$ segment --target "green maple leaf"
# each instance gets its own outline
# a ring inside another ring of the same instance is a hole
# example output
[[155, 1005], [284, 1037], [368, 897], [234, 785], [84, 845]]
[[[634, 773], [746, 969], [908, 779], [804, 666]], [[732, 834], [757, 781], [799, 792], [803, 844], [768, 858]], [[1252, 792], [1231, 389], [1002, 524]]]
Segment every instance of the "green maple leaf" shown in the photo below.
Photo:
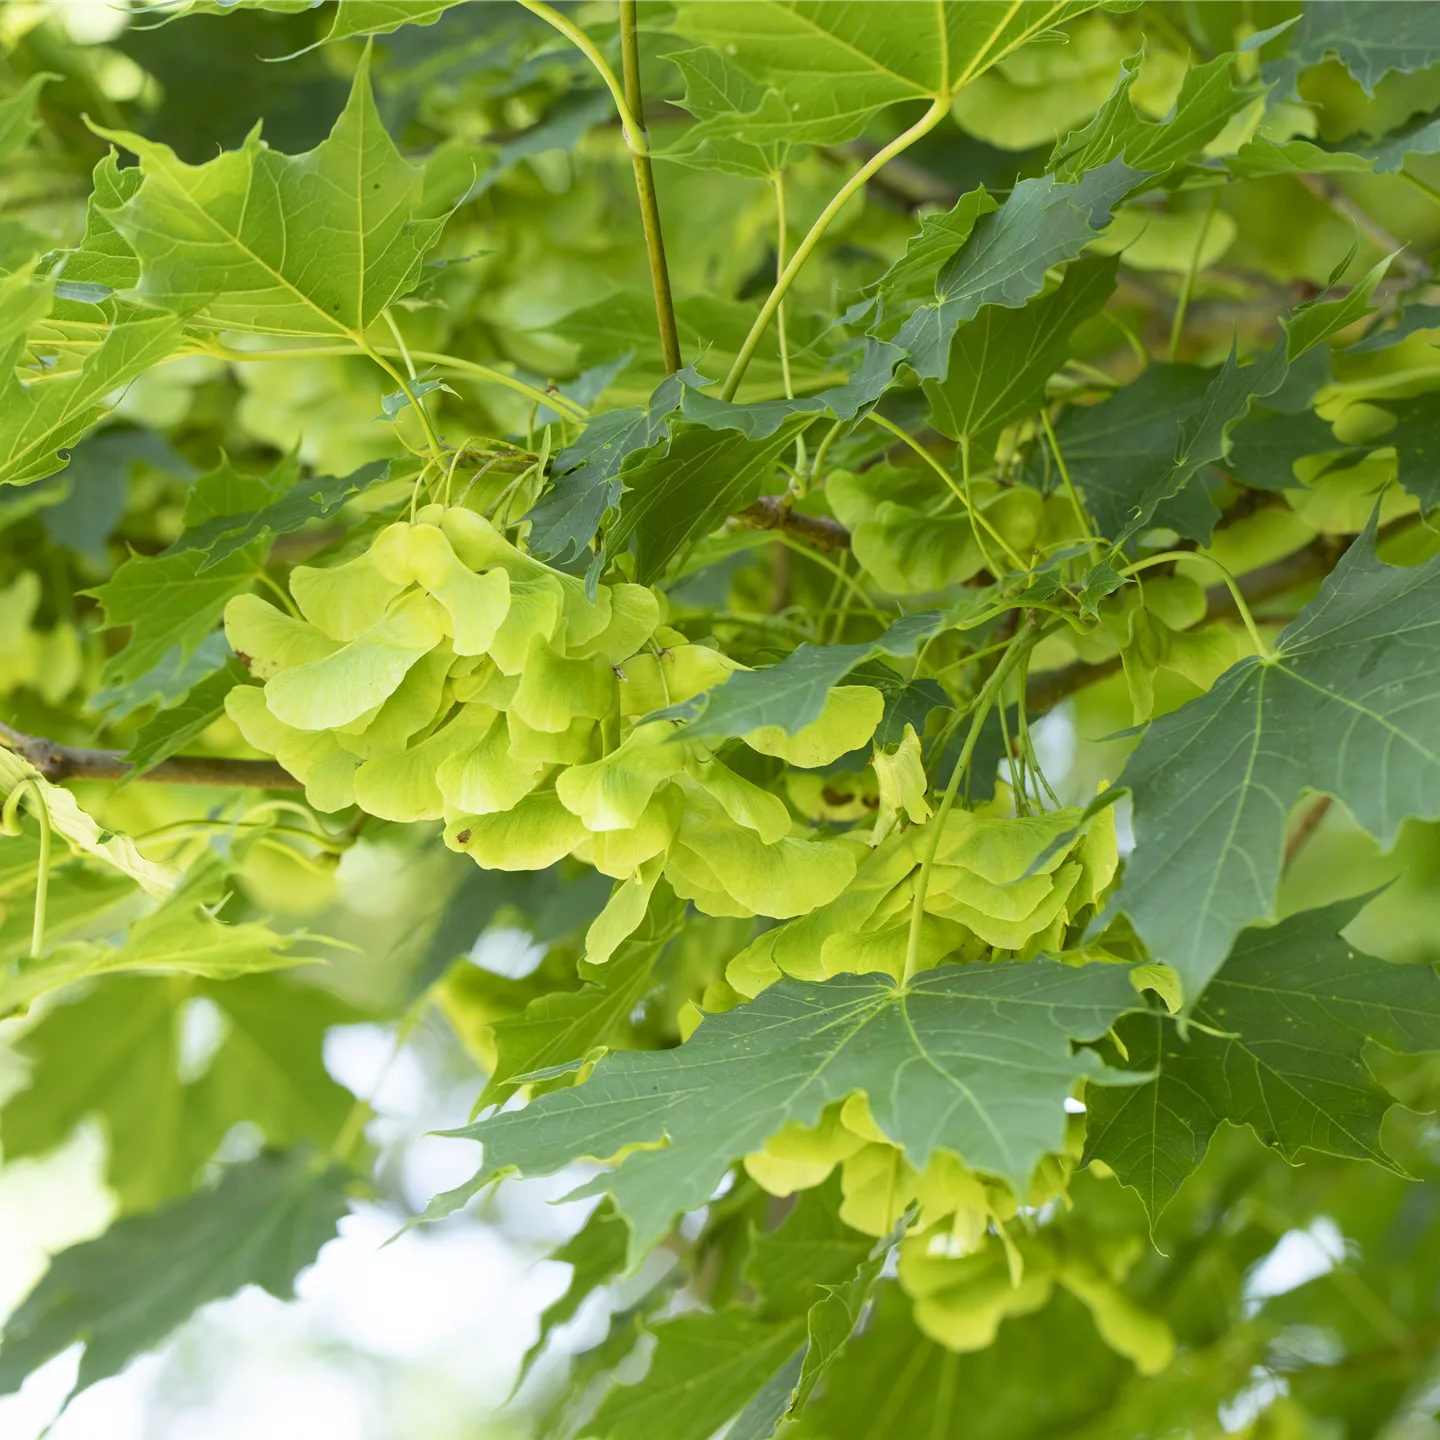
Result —
[[102, 337], [76, 369], [58, 369], [25, 379], [8, 372], [0, 386], [0, 483], [23, 484], [43, 478], [64, 467], [59, 451], [79, 438], [110, 409], [115, 393], [172, 353], [181, 340], [184, 325], [175, 315], [128, 306], [116, 312], [114, 322], [106, 326]]
[[852, 1277], [874, 1248], [874, 1240], [845, 1224], [838, 1216], [842, 1199], [838, 1175], [833, 1175], [825, 1184], [800, 1192], [790, 1212], [776, 1229], [756, 1235], [744, 1268], [744, 1278], [756, 1291], [765, 1314], [785, 1315], [803, 1313], [816, 1301], [819, 1287], [839, 1284]]
[[1078, 3], [988, 3], [942, 6], [901, 0], [879, 7], [830, 5], [821, 0], [758, 0], [742, 9], [714, 0], [692, 0], [677, 8], [673, 28], [723, 54], [782, 99], [772, 110], [760, 107], [744, 130], [744, 139], [760, 145], [797, 139], [816, 144], [840, 144], [859, 135], [876, 112], [901, 101], [945, 100], [1026, 41], [1093, 6], [1083, 0]]
[[999, 209], [979, 217], [962, 248], [946, 262], [937, 274], [933, 301], [916, 309], [893, 338], [921, 379], [943, 380], [946, 376], [952, 338], [958, 326], [973, 319], [984, 305], [1019, 307], [1042, 290], [1047, 270], [1074, 257], [1110, 223], [1111, 209], [1146, 177], [1118, 159], [1085, 174], [1075, 184], [1063, 183], [1049, 175], [1019, 181]]
[[1391, 72], [1414, 73], [1440, 61], [1440, 17], [1430, 6], [1392, 3], [1378, 6], [1365, 0], [1331, 0], [1327, 3], [1306, 7], [1292, 33], [1286, 55], [1265, 67], [1265, 76], [1280, 80], [1279, 98], [1285, 98], [1300, 70], [1334, 55], [1371, 96], [1382, 78]]
[[520, 1077], [568, 1066], [587, 1057], [597, 1046], [611, 1045], [623, 1037], [629, 1017], [649, 989], [654, 965], [683, 922], [686, 906], [664, 887], [652, 900], [643, 923], [604, 966], [582, 966], [587, 983], [576, 991], [553, 991], [535, 998], [520, 1014], [493, 1023], [497, 1060], [479, 1103], [498, 1103], [512, 1096], [524, 1081]]
[[881, 654], [908, 658], [945, 623], [939, 612], [901, 617], [873, 642], [846, 645], [818, 646], [802, 643], [778, 664], [761, 669], [733, 673], [725, 683], [649, 717], [689, 720], [693, 732], [716, 740], [745, 734], [765, 726], [777, 725], [792, 735], [821, 716], [831, 690], [849, 673]]
[[876, 294], [886, 304], [928, 298], [933, 286], [933, 280], [940, 267], [964, 246], [980, 217], [994, 212], [998, 203], [982, 186], [963, 195], [948, 212], [920, 217], [920, 234], [910, 237], [903, 256], [876, 281]]
[[[31, 1085], [9, 1099], [0, 1115], [0, 1135], [9, 1158], [45, 1153], [64, 1141], [78, 1122], [94, 1115], [103, 1122], [109, 1141], [108, 1179], [125, 1211], [143, 1209], [189, 1190], [227, 1132], [240, 1121], [252, 1121], [272, 1144], [284, 1146], [302, 1139], [329, 1145], [350, 1111], [354, 1098], [325, 1072], [320, 1049], [326, 1028], [355, 1021], [355, 1011], [325, 992], [271, 975], [255, 975], [219, 982], [179, 975], [160, 977], [114, 976], [78, 1001], [53, 1007], [20, 1046], [33, 1062]], [[224, 1019], [223, 1037], [203, 1077], [187, 1082], [180, 1076], [180, 1024], [187, 1000], [201, 997], [216, 1006]]]
[[811, 416], [795, 413], [763, 440], [751, 440], [742, 431], [681, 422], [673, 424], [667, 452], [626, 469], [622, 477], [626, 488], [616, 522], [606, 536], [611, 548], [625, 544], [633, 535], [636, 542], [636, 580], [651, 584], [691, 540], [711, 532], [728, 516], [753, 501], [777, 457], [789, 447]]
[[218, 329], [281, 335], [346, 338], [358, 344], [388, 305], [416, 285], [425, 256], [438, 238], [443, 221], [422, 215], [423, 173], [403, 160], [380, 120], [371, 92], [368, 51], [356, 74], [349, 101], [326, 141], [308, 154], [287, 157], [264, 146], [257, 127], [240, 147], [199, 166], [186, 165], [166, 146], [124, 131], [97, 131], [140, 157], [143, 184], [107, 217], [140, 258], [141, 272], [134, 297]]
[[571, 1265], [572, 1273], [565, 1292], [540, 1313], [538, 1336], [522, 1361], [516, 1386], [522, 1383], [534, 1362], [543, 1351], [552, 1331], [573, 1317], [592, 1291], [619, 1275], [626, 1265], [629, 1229], [608, 1200], [603, 1200], [591, 1213], [582, 1229], [547, 1258], [553, 1261]]
[[[62, 944], [38, 957], [16, 956], [0, 982], [0, 1016], [22, 1011], [41, 995], [81, 979], [125, 971], [174, 971], [219, 980], [303, 964], [313, 957], [286, 953], [306, 937], [280, 935], [261, 923], [225, 924], [211, 912], [228, 895], [229, 878], [219, 858], [211, 854], [192, 867], [181, 885], [159, 909], [135, 921], [121, 944], [77, 940]], [[57, 913], [61, 934], [97, 913], [108, 913], [118, 898], [114, 883], [97, 883], [85, 868], [72, 864], [67, 875], [75, 892]], [[47, 907], [47, 935], [55, 935]]]
[[596, 1434], [604, 1440], [637, 1440], [660, 1432], [680, 1440], [705, 1440], [715, 1432], [717, 1418], [741, 1411], [726, 1435], [767, 1440], [787, 1415], [797, 1415], [848, 1342], [876, 1284], [890, 1246], [852, 1231], [838, 1220], [838, 1181], [803, 1195], [779, 1229], [756, 1237], [745, 1274], [759, 1288], [762, 1304], [759, 1314], [732, 1308], [709, 1314], [688, 1314], [651, 1327], [657, 1343], [649, 1371], [639, 1384], [612, 1387], [595, 1417]]
[[553, 465], [551, 484], [525, 517], [531, 524], [529, 542], [532, 553], [561, 561], [577, 558], [588, 546], [606, 511], [622, 497], [622, 472], [628, 461], [668, 438], [668, 420], [679, 405], [687, 387], [708, 383], [690, 366], [660, 382], [646, 407], [628, 407], [611, 411], [591, 419], [576, 441], [560, 452]]
[[344, 1168], [323, 1164], [304, 1152], [268, 1153], [228, 1168], [215, 1188], [198, 1192], [156, 1212], [120, 1220], [98, 1238], [71, 1247], [54, 1256], [44, 1277], [8, 1320], [0, 1337], [0, 1394], [14, 1393], [29, 1373], [78, 1341], [86, 1345], [72, 1394], [121, 1371], [133, 1357], [156, 1347], [197, 1308], [254, 1283], [279, 1299], [292, 1299], [295, 1276], [313, 1261], [347, 1211], [345, 1195], [351, 1176]]
[[[187, 529], [166, 553], [200, 550], [207, 552], [200, 573], [204, 573], [252, 543], [296, 532], [313, 521], [330, 518], [348, 501], [390, 478], [391, 461], [373, 461], [342, 477], [318, 476], [295, 480], [286, 491], [273, 498], [274, 484], [269, 484], [266, 495], [216, 511], [198, 523], [187, 508]], [[283, 461], [271, 475], [290, 478], [296, 466]], [[200, 480], [192, 492], [192, 500], [204, 480]]]
[[132, 555], [94, 594], [104, 607], [106, 628], [129, 625], [132, 632], [126, 645], [106, 662], [103, 679], [112, 688], [136, 681], [170, 658], [177, 648], [183, 661], [214, 631], [227, 602], [235, 596], [249, 591], [260, 573], [265, 547], [263, 542], [235, 552], [224, 561], [206, 569], [207, 551], [195, 550], [153, 557]]
[[448, 1213], [498, 1174], [549, 1174], [584, 1156], [606, 1157], [645, 1145], [591, 1184], [586, 1193], [610, 1193], [632, 1226], [632, 1256], [646, 1252], [679, 1213], [705, 1203], [729, 1166], [792, 1120], [813, 1125], [825, 1105], [857, 1091], [867, 1092], [876, 1121], [919, 1170], [942, 1145], [970, 1165], [1008, 1178], [1021, 1191], [1043, 1155], [1061, 1148], [1064, 1132], [1063, 1100], [1083, 1074], [1102, 1084], [1115, 1076], [1092, 1057], [1071, 1053], [1070, 1038], [1100, 1035], [1135, 1001], [1126, 968], [1106, 965], [1076, 969], [1041, 961], [946, 967], [922, 976], [906, 991], [875, 977], [844, 977], [817, 984], [785, 980], [728, 1013], [709, 1017], [687, 1044], [672, 1052], [607, 1054], [584, 1085], [543, 1096], [521, 1111], [503, 1113], [454, 1133], [484, 1143], [484, 1166], [471, 1183], [432, 1202], [432, 1214]]
[[1156, 175], [1164, 174], [1201, 149], [1217, 136], [1230, 120], [1264, 92], [1264, 85], [1234, 85], [1234, 54], [1227, 53], [1186, 72], [1172, 115], [1162, 123], [1147, 122], [1135, 109], [1130, 92], [1139, 72], [1143, 55], [1133, 56], [1123, 64], [1121, 78], [1112, 96], [1088, 124], [1057, 144], [1046, 167], [1063, 180], [1076, 181], [1084, 172], [1122, 156], [1130, 167]]
[[1384, 565], [1374, 556], [1374, 524], [1343, 556], [1317, 596], [1278, 637], [1273, 658], [1248, 657], [1228, 670], [1208, 693], [1152, 723], [1125, 770], [1132, 791], [1136, 842], [1117, 903], [1129, 914], [1152, 954], [1180, 972], [1188, 1001], [1198, 998], [1243, 926], [1272, 917], [1289, 810], [1308, 789], [1336, 796], [1388, 848], [1407, 816], [1440, 817], [1440, 751], [1435, 742], [1440, 705], [1440, 559], [1410, 569]]
[[1247, 1126], [1294, 1164], [1306, 1149], [1398, 1168], [1382, 1146], [1381, 1122], [1394, 1099], [1373, 1079], [1362, 1055], [1369, 1042], [1408, 1054], [1440, 1049], [1440, 982], [1431, 966], [1392, 964], [1358, 952], [1339, 935], [1364, 904], [1363, 898], [1296, 915], [1272, 929], [1246, 930], [1198, 1003], [1185, 1040], [1170, 1017], [1158, 1013], [1125, 1017], [1116, 1028], [1133, 1069], [1160, 1074], [1134, 1091], [1094, 1091], [1087, 1120], [1087, 1158], [1100, 1158], [1141, 1195], [1153, 1223], [1202, 1159], [1220, 1122]]
[[973, 321], [958, 328], [952, 340], [945, 380], [925, 380], [923, 388], [930, 401], [929, 420], [936, 429], [953, 439], [965, 437], [982, 448], [1006, 426], [1033, 413], [1043, 403], [1045, 382], [1067, 356], [1074, 328], [1100, 311], [1114, 290], [1119, 257], [1073, 262], [1057, 290], [1017, 310], [988, 305]]
[[662, 1434], [669, 1440], [708, 1440], [723, 1421], [738, 1412], [791, 1355], [806, 1335], [803, 1317], [771, 1323], [736, 1309], [685, 1315], [655, 1326], [656, 1347], [649, 1371], [639, 1384], [616, 1386], [609, 1391], [587, 1432], [598, 1440], [634, 1440]]
[[[685, 81], [685, 94], [678, 103], [695, 117], [696, 123], [686, 128], [677, 140], [659, 152], [665, 159], [696, 168], [767, 179], [783, 172], [785, 166], [807, 153], [803, 138], [806, 127], [786, 111], [785, 101], [778, 91], [759, 83], [712, 48], [701, 48], [669, 55]], [[745, 138], [747, 134], [764, 134], [764, 143]]]
[[[1068, 408], [1056, 427], [1057, 439], [1068, 468], [1103, 536], [1121, 534], [1145, 486], [1172, 461], [1180, 440], [1181, 426], [1199, 410], [1213, 374], [1197, 367], [1156, 362], [1102, 404]], [[1193, 483], [1157, 506], [1152, 519], [1191, 539], [1207, 544], [1219, 514], [1203, 485]]]
[[39, 126], [36, 110], [40, 92], [47, 82], [61, 78], [55, 74], [42, 72], [30, 76], [14, 95], [0, 103], [0, 160], [26, 145]]
[[243, 666], [232, 658], [221, 668], [203, 677], [180, 703], [159, 713], [144, 726], [136, 736], [125, 757], [133, 767], [130, 778], [138, 778], [163, 760], [184, 750], [225, 714], [225, 697], [234, 686], [245, 681], [247, 676]]

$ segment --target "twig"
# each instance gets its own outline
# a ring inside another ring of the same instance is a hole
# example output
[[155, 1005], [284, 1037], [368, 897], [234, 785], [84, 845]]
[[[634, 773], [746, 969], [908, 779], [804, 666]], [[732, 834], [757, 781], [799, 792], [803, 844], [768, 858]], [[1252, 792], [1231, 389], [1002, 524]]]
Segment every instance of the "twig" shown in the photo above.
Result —
[[[647, 145], [643, 150], [631, 144], [631, 153], [650, 270], [666, 374], [673, 374], [681, 368], [682, 360], [652, 167]], [[644, 116], [639, 64], [637, 12], [637, 0], [622, 0], [619, 7], [622, 65], [625, 99], [636, 124], [644, 134]]]
[[850, 532], [839, 522], [828, 517], [805, 514], [789, 508], [787, 496], [781, 495], [762, 496], [747, 508], [731, 517], [734, 523], [744, 528], [767, 530], [784, 530], [820, 550], [849, 549], [851, 542]]
[[[125, 778], [134, 769], [121, 750], [66, 746], [43, 737], [32, 736], [0, 721], [0, 740], [34, 767], [46, 780], [56, 783], [71, 779], [116, 780]], [[302, 783], [273, 761], [206, 756], [175, 756], [158, 763], [136, 779], [152, 782], [282, 789], [302, 789]]]
[[1282, 870], [1287, 871], [1308, 840], [1324, 819], [1333, 803], [1331, 796], [1322, 794], [1316, 797], [1302, 814], [1286, 843]]
[[1410, 253], [1406, 246], [1331, 182], [1318, 175], [1301, 173], [1297, 178], [1304, 187], [1332, 209], [1352, 222], [1374, 243], [1386, 253], [1396, 253], [1397, 266], [1418, 278], [1429, 278], [1431, 271], [1427, 263]]

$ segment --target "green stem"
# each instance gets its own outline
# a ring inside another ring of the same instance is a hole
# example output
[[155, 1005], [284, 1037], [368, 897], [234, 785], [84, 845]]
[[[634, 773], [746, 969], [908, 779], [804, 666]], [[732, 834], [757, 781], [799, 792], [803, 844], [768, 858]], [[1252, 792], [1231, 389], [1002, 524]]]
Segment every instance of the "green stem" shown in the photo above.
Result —
[[615, 101], [621, 120], [627, 145], [633, 154], [648, 155], [648, 143], [643, 124], [632, 112], [623, 87], [604, 57], [585, 33], [562, 15], [540, 0], [519, 0], [519, 3], [564, 35], [585, 55], [602, 79]]
[[[1018, 571], [1027, 572], [1029, 568], [988, 519], [973, 505], [967, 492], [933, 456], [901, 427], [877, 412], [871, 411], [865, 417], [896, 436], [937, 473], [965, 508], [975, 531], [977, 542], [984, 554], [985, 547], [978, 530], [982, 527], [997, 543]], [[962, 455], [968, 464], [968, 443], [962, 440]], [[987, 555], [987, 565], [991, 564]]]
[[[643, 150], [631, 145], [632, 161], [652, 284], [653, 295], [666, 373], [673, 374], [682, 367], [682, 360], [656, 192], [647, 138]], [[633, 122], [644, 137], [644, 117], [639, 65], [637, 7], [636, 0], [620, 0], [620, 31], [625, 96]]]
[[950, 112], [949, 96], [935, 99], [923, 117], [864, 164], [839, 190], [822, 212], [800, 244], [762, 307], [733, 364], [722, 389], [722, 398], [728, 401], [733, 399], [759, 343], [795, 278], [843, 206], [890, 160], [928, 133]]
[[1234, 576], [1229, 569], [1211, 555], [1201, 551], [1166, 551], [1134, 563], [1117, 572], [1124, 576], [1130, 576], [1155, 565], [1177, 560], [1199, 560], [1209, 564], [1221, 575], [1233, 598], [1243, 623], [1259, 655], [1266, 660], [1274, 660], [1274, 653], [1261, 635], [1248, 605]]
[[18, 783], [7, 798], [0, 814], [0, 827], [6, 835], [20, 835], [18, 812], [20, 801], [27, 798], [40, 826], [38, 866], [29, 958], [37, 959], [42, 955], [48, 900], [48, 885], [51, 851], [51, 824], [42, 781], [34, 777], [26, 777]]
[[786, 531], [778, 530], [773, 533], [777, 539], [794, 551], [831, 572], [882, 626], [888, 626], [894, 617], [884, 614], [866, 594], [855, 578], [851, 576], [838, 564]]
[[1040, 414], [1043, 428], [1083, 533], [1089, 541], [1094, 539], [1093, 528], [1076, 491], [1051, 421], [1048, 412], [1042, 407]]
[[1039, 638], [1038, 632], [1027, 632], [1017, 637], [983, 686], [974, 703], [974, 718], [936, 814], [928, 824], [933, 830], [917, 879], [909, 930], [902, 986], [908, 988], [919, 970], [919, 948], [928, 883], [945, 825], [956, 798], [960, 779], [967, 772], [985, 720], [996, 699], [1013, 669]]
[[[498, 384], [552, 408], [568, 410], [576, 420], [588, 419], [588, 410], [563, 395], [547, 393], [515, 377], [481, 364], [438, 352], [410, 351], [411, 358], [473, 376], [479, 380]], [[230, 362], [248, 362], [311, 358], [352, 357], [363, 352], [349, 345], [306, 346], [265, 351], [237, 349], [217, 341], [204, 346], [205, 352]], [[384, 356], [392, 352], [380, 347], [371, 347], [372, 354]]]
[[848, 427], [850, 421], [836, 420], [818, 445], [810, 473], [810, 482], [812, 486], [823, 481], [824, 465], [831, 445], [841, 432]]
[[1433, 202], [1440, 205], [1440, 192], [1405, 168], [1402, 164], [1398, 174]]
[[430, 418], [405, 376], [383, 356], [365, 342], [361, 342], [362, 352], [366, 354], [388, 374], [406, 397], [419, 418], [432, 458], [439, 459], [444, 450], [444, 445]]
[[1169, 340], [1168, 358], [1171, 364], [1177, 360], [1183, 324], [1199, 269], [1204, 245], [1218, 201], [1220, 191], [1218, 186], [1212, 189], [1205, 215], [1199, 230], [1177, 303]]
[[[776, 280], [778, 284], [786, 263], [787, 218], [783, 170], [776, 170], [772, 175], [777, 215], [777, 241]], [[776, 308], [777, 337], [784, 390], [787, 399], [795, 398], [788, 345], [785, 306], [783, 300]], [[796, 435], [796, 481], [790, 486], [795, 495], [803, 494], [807, 483], [807, 456], [803, 435]]]

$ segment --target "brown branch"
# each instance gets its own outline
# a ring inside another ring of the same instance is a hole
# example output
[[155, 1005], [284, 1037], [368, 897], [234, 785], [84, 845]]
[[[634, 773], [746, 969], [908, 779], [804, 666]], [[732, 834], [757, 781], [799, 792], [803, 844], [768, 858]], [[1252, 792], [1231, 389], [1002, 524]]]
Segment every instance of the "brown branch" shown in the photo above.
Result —
[[1322, 794], [1316, 797], [1302, 814], [1286, 843], [1282, 871], [1288, 871], [1296, 857], [1330, 810], [1333, 801], [1331, 796]]
[[[55, 784], [67, 780], [120, 780], [131, 774], [133, 767], [120, 750], [69, 746], [22, 732], [0, 721], [0, 738], [11, 750], [30, 763], [46, 779]], [[161, 783], [251, 787], [269, 789], [300, 789], [303, 784], [273, 761], [206, 756], [175, 756], [160, 762], [135, 779]]]
[[765, 530], [782, 529], [820, 550], [849, 549], [851, 541], [850, 532], [837, 521], [828, 517], [811, 515], [791, 510], [785, 496], [770, 495], [761, 497], [746, 509], [730, 517], [735, 523], [745, 528]]

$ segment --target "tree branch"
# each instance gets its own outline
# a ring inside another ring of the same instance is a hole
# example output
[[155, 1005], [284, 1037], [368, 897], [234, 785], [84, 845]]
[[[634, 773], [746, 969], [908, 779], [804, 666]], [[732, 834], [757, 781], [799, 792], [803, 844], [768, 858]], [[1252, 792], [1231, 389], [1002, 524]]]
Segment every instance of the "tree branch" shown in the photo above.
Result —
[[769, 495], [761, 497], [744, 510], [729, 518], [740, 527], [763, 530], [784, 530], [818, 549], [825, 550], [849, 549], [851, 541], [850, 532], [839, 522], [829, 517], [809, 515], [792, 510], [783, 495]]
[[[69, 779], [116, 780], [126, 778], [134, 768], [120, 750], [69, 746], [22, 732], [0, 721], [0, 741], [36, 768], [44, 778], [55, 784]], [[298, 790], [303, 784], [274, 761], [205, 756], [175, 756], [160, 762], [135, 778], [150, 782]]]

